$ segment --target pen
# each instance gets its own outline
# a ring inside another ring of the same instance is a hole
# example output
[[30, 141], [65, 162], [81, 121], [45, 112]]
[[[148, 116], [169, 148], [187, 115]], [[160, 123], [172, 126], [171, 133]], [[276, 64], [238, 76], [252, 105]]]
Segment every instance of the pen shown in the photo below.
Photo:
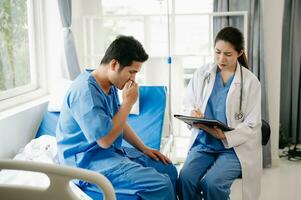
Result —
[[194, 107], [194, 111], [195, 110], [200, 112], [201, 111], [201, 107], [199, 105], [195, 105]]
[[200, 118], [204, 117], [203, 113], [201, 111], [201, 107], [197, 105], [195, 106], [194, 107], [194, 111], [197, 115], [197, 117], [202, 117]]

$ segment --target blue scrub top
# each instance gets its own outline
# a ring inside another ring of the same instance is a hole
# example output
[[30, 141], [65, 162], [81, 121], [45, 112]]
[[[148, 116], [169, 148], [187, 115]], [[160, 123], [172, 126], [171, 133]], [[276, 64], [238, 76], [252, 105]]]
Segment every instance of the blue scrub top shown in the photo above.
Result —
[[[212, 119], [216, 119], [226, 124], [227, 124], [226, 111], [226, 101], [227, 95], [233, 79], [234, 75], [224, 84], [222, 79], [221, 74], [219, 69], [217, 69], [215, 81], [213, 89], [208, 101], [205, 111], [205, 118]], [[199, 131], [199, 132], [196, 140], [194, 146], [198, 144], [200, 145], [201, 149], [205, 150], [206, 151], [233, 151], [233, 149], [226, 149], [221, 141], [222, 140], [217, 139], [206, 132], [202, 130]]]
[[58, 149], [59, 159], [62, 164], [85, 168], [89, 168], [89, 164], [93, 161], [93, 155], [101, 154], [102, 158], [106, 158], [109, 157], [115, 147], [120, 149], [122, 141], [122, 134], [115, 140], [111, 147], [107, 149], [103, 149], [95, 142], [110, 132], [112, 128], [112, 119], [113, 117], [119, 109], [120, 105], [117, 93], [117, 90], [113, 85], [107, 95], [99, 86], [94, 78], [91, 74], [91, 71], [86, 71], [82, 73], [75, 79], [67, 93], [63, 104], [57, 126], [56, 133], [58, 144]]

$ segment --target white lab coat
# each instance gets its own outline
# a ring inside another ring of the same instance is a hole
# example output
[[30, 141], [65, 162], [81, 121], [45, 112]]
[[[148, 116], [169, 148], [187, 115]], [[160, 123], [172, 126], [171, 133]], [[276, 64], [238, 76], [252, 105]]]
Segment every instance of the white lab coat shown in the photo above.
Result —
[[[256, 76], [244, 67], [240, 68], [238, 63], [235, 74], [228, 93], [226, 101], [226, 114], [228, 126], [235, 128], [234, 130], [225, 132], [226, 140], [222, 141], [226, 149], [227, 148], [234, 148], [241, 164], [242, 170], [243, 200], [258, 200], [260, 195], [262, 167], [262, 157], [261, 134], [261, 86]], [[191, 110], [196, 106], [198, 106], [204, 114], [205, 112], [206, 106], [214, 85], [217, 65], [213, 63], [210, 63], [203, 66], [196, 71], [187, 88], [183, 103], [184, 103], [185, 112], [190, 115]], [[242, 111], [245, 117], [241, 120], [236, 120], [234, 117], [235, 113], [239, 112], [240, 93], [241, 81], [240, 70], [242, 69], [243, 73], [243, 84], [242, 107]], [[198, 129], [192, 128], [191, 145], [197, 137]]]

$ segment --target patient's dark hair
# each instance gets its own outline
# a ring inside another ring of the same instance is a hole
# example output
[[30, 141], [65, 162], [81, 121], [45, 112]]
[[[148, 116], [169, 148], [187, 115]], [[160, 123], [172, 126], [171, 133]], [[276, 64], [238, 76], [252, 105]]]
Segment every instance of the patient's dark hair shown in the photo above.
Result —
[[108, 64], [112, 59], [116, 59], [119, 62], [120, 66], [120, 70], [122, 70], [125, 66], [129, 66], [131, 65], [133, 61], [142, 62], [146, 61], [148, 59], [148, 55], [145, 51], [141, 43], [133, 37], [131, 36], [126, 36], [120, 35], [112, 42], [106, 51], [104, 56], [102, 59], [100, 64]]
[[228, 42], [233, 45], [234, 49], [239, 53], [243, 52], [241, 56], [239, 57], [238, 58], [238, 63], [239, 61], [240, 65], [246, 67], [244, 68], [249, 68], [247, 59], [245, 51], [244, 42], [244, 37], [242, 33], [236, 28], [232, 27], [225, 27], [219, 31], [215, 39], [215, 44], [220, 40], [222, 40]]

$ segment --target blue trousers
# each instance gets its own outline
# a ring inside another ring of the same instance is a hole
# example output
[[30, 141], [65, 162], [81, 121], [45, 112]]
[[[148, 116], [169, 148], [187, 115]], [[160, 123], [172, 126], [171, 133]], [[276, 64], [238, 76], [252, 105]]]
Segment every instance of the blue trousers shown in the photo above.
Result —
[[234, 151], [208, 152], [205, 151], [200, 148], [200, 145], [195, 145], [190, 151], [182, 169], [180, 173], [179, 178], [177, 184], [177, 188], [178, 196], [180, 200], [203, 200], [201, 199], [210, 200], [225, 200], [229, 199], [230, 192], [230, 188], [234, 180], [241, 175], [241, 166], [237, 156]]
[[[112, 150], [107, 150], [106, 154], [110, 154], [110, 156], [106, 158], [100, 154], [93, 154], [93, 164], [90, 164], [89, 169], [100, 172], [110, 180], [117, 194], [137, 195], [144, 200], [176, 200], [176, 194], [175, 190], [177, 177], [178, 173], [174, 165], [170, 164], [166, 165], [160, 161], [156, 161], [145, 155], [139, 151], [133, 148], [125, 148]], [[98, 188], [94, 185], [83, 181], [79, 186], [85, 191], [89, 191], [100, 192]]]

